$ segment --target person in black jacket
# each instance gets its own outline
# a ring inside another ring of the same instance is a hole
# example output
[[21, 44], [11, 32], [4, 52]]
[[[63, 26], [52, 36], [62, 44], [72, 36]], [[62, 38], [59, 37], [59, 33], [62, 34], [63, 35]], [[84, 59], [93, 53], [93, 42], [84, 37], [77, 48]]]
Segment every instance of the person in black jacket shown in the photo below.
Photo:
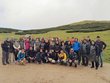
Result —
[[61, 44], [60, 46], [59, 41], [56, 41], [54, 48], [55, 52], [58, 53], [59, 53], [61, 49]]
[[27, 53], [27, 57], [26, 58], [29, 63], [32, 61], [33, 62], [35, 62], [35, 53], [33, 49], [33, 47], [30, 47], [29, 51]]
[[72, 47], [71, 42], [69, 40], [66, 45], [65, 43], [66, 48], [65, 46], [66, 54], [68, 55], [70, 51], [70, 50]]
[[100, 36], [97, 36], [97, 41], [96, 39], [95, 46], [97, 47], [96, 51], [96, 55], [99, 57], [100, 67], [104, 67], [103, 66], [102, 54], [103, 50], [107, 47], [106, 46], [105, 42], [101, 41]]
[[40, 49], [40, 52], [37, 52], [36, 57], [37, 62], [40, 64], [43, 62], [44, 63], [46, 63], [45, 53], [44, 53], [43, 49]]
[[9, 57], [9, 48], [10, 48], [8, 44], [8, 41], [6, 40], [1, 44], [2, 50], [2, 64], [5, 65], [10, 63], [8, 61]]
[[49, 52], [49, 45], [50, 45], [48, 40], [45, 40], [44, 50], [46, 51], [47, 49]]
[[12, 63], [10, 62], [15, 62], [14, 49], [13, 45], [14, 41], [12, 38], [9, 42], [9, 47], [10, 45], [9, 52], [9, 62]]
[[48, 57], [48, 62], [53, 64], [57, 63], [58, 57], [57, 53], [54, 52], [54, 50], [50, 50], [48, 54], [47, 53]]

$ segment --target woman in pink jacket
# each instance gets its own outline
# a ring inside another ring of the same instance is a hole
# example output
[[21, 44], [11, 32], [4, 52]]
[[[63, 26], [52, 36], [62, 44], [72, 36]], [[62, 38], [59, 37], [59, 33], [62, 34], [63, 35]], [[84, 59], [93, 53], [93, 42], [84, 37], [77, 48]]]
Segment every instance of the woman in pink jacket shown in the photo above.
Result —
[[30, 46], [30, 42], [28, 37], [24, 42], [25, 52], [25, 56], [26, 54], [25, 58], [27, 59], [28, 55], [27, 54], [29, 50]]
[[30, 42], [29, 39], [26, 39], [24, 43], [25, 43], [25, 49], [26, 51], [29, 50], [30, 46]]

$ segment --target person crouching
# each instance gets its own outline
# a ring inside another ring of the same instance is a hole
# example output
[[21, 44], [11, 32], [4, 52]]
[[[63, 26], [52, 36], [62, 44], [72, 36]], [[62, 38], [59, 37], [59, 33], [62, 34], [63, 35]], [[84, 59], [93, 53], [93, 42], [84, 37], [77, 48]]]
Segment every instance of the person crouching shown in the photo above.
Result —
[[58, 55], [59, 59], [59, 61], [58, 62], [62, 65], [67, 65], [67, 55], [66, 54], [62, 49]]
[[33, 47], [30, 47], [29, 51], [28, 49], [26, 60], [27, 58], [28, 63], [33, 62], [35, 62], [36, 56], [35, 58], [35, 53], [33, 49]]
[[44, 53], [43, 49], [40, 49], [40, 52], [37, 52], [36, 56], [36, 60], [39, 64], [44, 63], [46, 63], [45, 57], [45, 53]]
[[76, 63], [77, 55], [74, 51], [75, 50], [71, 49], [70, 50], [68, 57], [68, 62], [70, 67], [71, 66], [74, 64], [75, 67], [77, 67], [77, 61]]
[[48, 57], [48, 62], [53, 64], [57, 63], [58, 57], [54, 50], [50, 50], [48, 54], [47, 53]]
[[17, 63], [17, 64], [24, 65], [26, 64], [25, 53], [25, 51], [26, 50], [22, 49], [18, 52]]

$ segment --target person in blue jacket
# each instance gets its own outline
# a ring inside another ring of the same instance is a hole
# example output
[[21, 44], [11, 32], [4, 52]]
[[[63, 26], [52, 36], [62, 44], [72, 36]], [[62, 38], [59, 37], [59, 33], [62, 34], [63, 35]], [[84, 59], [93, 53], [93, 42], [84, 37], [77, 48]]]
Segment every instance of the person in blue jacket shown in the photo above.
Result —
[[78, 38], [75, 38], [74, 42], [72, 46], [72, 47], [74, 51], [77, 55], [78, 64], [79, 66], [81, 61], [80, 50], [81, 46], [79, 40], [78, 42]]
[[18, 54], [17, 57], [18, 55], [17, 60], [17, 62], [22, 65], [25, 65], [26, 63], [25, 54], [25, 50], [23, 49], [21, 49]]

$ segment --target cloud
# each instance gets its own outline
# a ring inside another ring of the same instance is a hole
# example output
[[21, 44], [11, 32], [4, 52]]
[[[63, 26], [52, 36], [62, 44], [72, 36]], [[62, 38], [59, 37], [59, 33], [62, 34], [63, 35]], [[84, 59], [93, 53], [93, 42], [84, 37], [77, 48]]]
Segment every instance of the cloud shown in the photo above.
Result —
[[35, 29], [46, 28], [61, 25], [78, 21], [83, 20], [109, 20], [110, 18], [110, 10], [109, 12], [110, 7], [109, 2], [110, 4], [110, 0], [0, 0], [0, 26], [3, 27], [10, 27], [20, 29]]

